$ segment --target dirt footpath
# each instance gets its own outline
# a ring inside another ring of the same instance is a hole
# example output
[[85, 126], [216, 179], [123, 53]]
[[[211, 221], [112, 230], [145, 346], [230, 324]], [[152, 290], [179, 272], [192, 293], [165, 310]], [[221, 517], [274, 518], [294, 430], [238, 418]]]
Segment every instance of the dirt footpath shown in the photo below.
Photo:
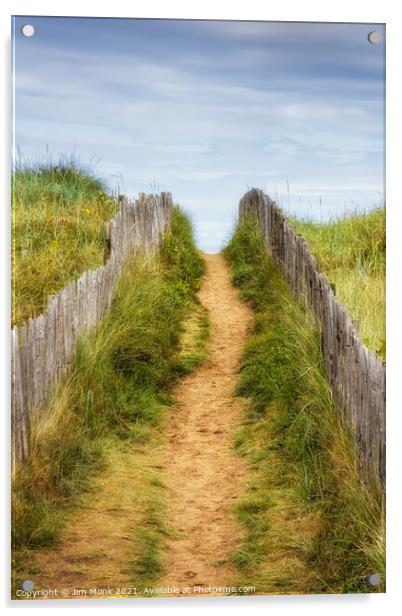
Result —
[[168, 521], [180, 534], [180, 538], [169, 539], [167, 552], [166, 575], [157, 584], [163, 586], [219, 586], [233, 583], [234, 574], [226, 560], [230, 557], [242, 532], [231, 510], [244, 489], [245, 467], [241, 458], [231, 450], [234, 430], [240, 422], [240, 402], [231, 396], [237, 380], [237, 372], [246, 336], [253, 323], [252, 311], [238, 298], [238, 293], [231, 283], [228, 267], [222, 255], [206, 255], [207, 270], [199, 295], [200, 299], [209, 311], [210, 329], [209, 351], [206, 361], [196, 372], [185, 377], [175, 391], [176, 404], [172, 409], [168, 424], [168, 444], [164, 453], [165, 476], [168, 484]]
[[231, 511], [244, 488], [245, 470], [242, 459], [231, 450], [234, 429], [240, 422], [240, 402], [232, 397], [238, 367], [247, 331], [252, 323], [252, 311], [238, 299], [237, 292], [230, 283], [229, 272], [222, 255], [205, 255], [207, 270], [199, 296], [209, 311], [210, 335], [208, 356], [202, 367], [182, 379], [174, 391], [176, 402], [165, 419], [167, 433], [141, 449], [126, 442], [110, 449], [107, 467], [93, 481], [94, 491], [82, 495], [79, 506], [70, 512], [60, 545], [35, 551], [33, 559], [18, 576], [19, 580], [33, 580], [36, 588], [57, 589], [58, 595], [49, 595], [50, 599], [78, 597], [74, 589], [130, 587], [134, 585], [132, 564], [141, 554], [141, 545], [136, 541], [156, 467], [168, 486], [164, 496], [168, 507], [164, 522], [180, 533], [180, 538], [167, 538], [167, 549], [161, 552], [166, 564], [165, 573], [156, 586], [215, 586], [232, 584], [235, 574], [224, 561], [231, 555], [242, 532]]

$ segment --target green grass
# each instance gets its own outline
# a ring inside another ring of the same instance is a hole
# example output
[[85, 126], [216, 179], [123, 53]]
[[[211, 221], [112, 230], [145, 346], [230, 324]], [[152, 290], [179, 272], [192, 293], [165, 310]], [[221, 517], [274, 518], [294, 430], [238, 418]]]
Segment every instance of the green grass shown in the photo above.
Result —
[[302, 235], [310, 245], [312, 253], [316, 256], [320, 270], [327, 274], [330, 281], [335, 284], [337, 298], [348, 308], [351, 317], [357, 322], [362, 341], [371, 349], [385, 359], [386, 349], [385, 326], [385, 251], [386, 243], [385, 208], [378, 208], [366, 214], [350, 214], [327, 223], [317, 223], [295, 219], [291, 219], [291, 223], [295, 230]]
[[[178, 207], [173, 207], [170, 232], [166, 232], [160, 255], [147, 258], [135, 257], [127, 263], [119, 283], [112, 307], [98, 327], [79, 340], [70, 374], [59, 385], [45, 417], [35, 425], [32, 434], [32, 452], [27, 462], [17, 469], [13, 487], [12, 538], [16, 571], [31, 549], [58, 544], [69, 508], [79, 504], [81, 495], [91, 489], [91, 476], [102, 471], [107, 451], [120, 443], [127, 443], [140, 450], [143, 445], [152, 442], [153, 436], [160, 426], [167, 407], [172, 401], [170, 390], [185, 366], [195, 365], [192, 346], [187, 344], [184, 349], [181, 341], [186, 329], [186, 323], [195, 310], [200, 314], [198, 331], [194, 322], [191, 329], [198, 362], [201, 358], [201, 340], [205, 341], [207, 326], [196, 296], [204, 269], [204, 262], [193, 244], [191, 224]], [[132, 575], [149, 580], [159, 572], [158, 542], [165, 531], [162, 521], [162, 508], [153, 490], [162, 489], [160, 480], [154, 477], [149, 487], [149, 501], [144, 516], [142, 527], [138, 529], [137, 541], [143, 545], [142, 554], [133, 566]]]
[[58, 292], [72, 279], [77, 277], [86, 270], [101, 265], [104, 257], [105, 241], [104, 221], [110, 219], [116, 211], [116, 202], [108, 194], [104, 182], [95, 176], [92, 171], [73, 159], [62, 159], [55, 164], [51, 161], [17, 167], [12, 176], [12, 216], [13, 232], [12, 261], [13, 283], [12, 324], [19, 324], [28, 318], [38, 316], [45, 309], [48, 296]]
[[[384, 520], [380, 488], [375, 482], [363, 483], [359, 477], [355, 446], [349, 430], [333, 406], [328, 386], [324, 378], [319, 335], [312, 316], [303, 304], [293, 301], [285, 281], [268, 257], [260, 232], [253, 221], [247, 221], [237, 228], [224, 253], [232, 269], [233, 282], [240, 288], [241, 297], [253, 307], [256, 317], [255, 330], [248, 340], [242, 362], [237, 394], [247, 400], [247, 410], [235, 442], [236, 450], [246, 458], [250, 473], [247, 492], [235, 511], [245, 530], [245, 537], [234, 558], [242, 583], [254, 583], [261, 592], [306, 593], [335, 592], [367, 592], [384, 590]], [[381, 573], [382, 581], [380, 588], [370, 587], [367, 576], [375, 572]]]

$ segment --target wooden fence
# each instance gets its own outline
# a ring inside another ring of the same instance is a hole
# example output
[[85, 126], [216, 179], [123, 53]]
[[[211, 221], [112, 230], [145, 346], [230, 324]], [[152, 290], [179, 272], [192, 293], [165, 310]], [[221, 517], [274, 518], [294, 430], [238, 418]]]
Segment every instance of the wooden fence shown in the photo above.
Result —
[[58, 379], [68, 368], [72, 360], [77, 337], [100, 321], [106, 310], [110, 307], [118, 279], [126, 258], [134, 252], [142, 251], [148, 253], [157, 249], [163, 232], [169, 223], [172, 200], [170, 193], [155, 195], [140, 194], [138, 199], [130, 203], [124, 198], [116, 215], [109, 224], [110, 251], [106, 263], [94, 270], [84, 272], [78, 280], [71, 281], [61, 292], [49, 298], [47, 307], [43, 314], [12, 329], [12, 352], [11, 421], [13, 466], [26, 458], [29, 452], [29, 433], [33, 418], [45, 409], [48, 397]]
[[285, 277], [294, 296], [301, 294], [305, 296], [321, 328], [323, 358], [326, 376], [330, 384], [335, 405], [344, 412], [350, 423], [361, 457], [362, 462], [368, 472], [380, 478], [381, 482], [385, 483], [385, 363], [362, 343], [357, 333], [356, 328], [345, 307], [338, 302], [326, 276], [318, 271], [315, 258], [311, 255], [308, 245], [302, 236], [296, 234], [281, 211], [273, 201], [260, 190], [252, 189], [242, 197], [239, 207], [239, 219], [243, 220], [250, 216], [256, 217], [261, 228], [269, 253]]

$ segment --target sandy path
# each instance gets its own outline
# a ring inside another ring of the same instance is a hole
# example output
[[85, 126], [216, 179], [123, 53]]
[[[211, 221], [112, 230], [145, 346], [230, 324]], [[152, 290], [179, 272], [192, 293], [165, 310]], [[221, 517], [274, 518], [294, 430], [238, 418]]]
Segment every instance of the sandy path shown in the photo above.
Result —
[[[142, 449], [122, 443], [120, 448], [111, 448], [108, 466], [93, 482], [96, 490], [82, 496], [80, 506], [70, 512], [60, 545], [56, 548], [42, 549], [35, 552], [34, 559], [17, 577], [33, 580], [36, 588], [57, 589], [58, 595], [50, 598], [70, 597], [75, 596], [73, 589], [128, 587], [132, 585], [132, 570], [130, 563], [137, 557], [136, 527], [140, 526], [154, 472], [162, 473], [168, 487], [165, 496], [168, 507], [165, 523], [181, 533], [179, 539], [168, 539], [167, 550], [161, 556], [166, 556], [166, 576], [156, 586], [211, 586], [232, 584], [235, 574], [224, 560], [230, 557], [242, 532], [232, 513], [232, 507], [244, 489], [245, 466], [243, 460], [231, 450], [234, 429], [240, 422], [240, 402], [232, 397], [238, 365], [248, 329], [252, 322], [252, 311], [238, 299], [237, 292], [231, 284], [228, 268], [221, 255], [205, 255], [207, 270], [199, 296], [202, 302], [209, 309], [210, 335], [207, 360], [197, 371], [183, 378], [173, 393], [177, 401], [166, 420], [167, 431], [161, 441]], [[130, 481], [134, 471], [136, 481]]]
[[240, 423], [240, 402], [232, 396], [236, 381], [236, 374], [246, 336], [252, 323], [252, 311], [238, 299], [237, 292], [231, 283], [228, 268], [222, 255], [204, 255], [208, 268], [198, 297], [209, 311], [210, 327], [209, 353], [206, 361], [196, 372], [185, 377], [175, 391], [176, 404], [173, 409], [168, 424], [168, 444], [165, 451], [165, 474], [168, 484], [169, 522], [181, 533], [179, 538], [169, 540], [167, 551], [166, 576], [159, 583], [163, 586], [218, 586], [233, 583], [234, 573], [224, 560], [230, 557], [241, 534], [241, 530], [232, 513], [232, 508], [243, 489], [244, 463], [231, 449], [234, 428]]

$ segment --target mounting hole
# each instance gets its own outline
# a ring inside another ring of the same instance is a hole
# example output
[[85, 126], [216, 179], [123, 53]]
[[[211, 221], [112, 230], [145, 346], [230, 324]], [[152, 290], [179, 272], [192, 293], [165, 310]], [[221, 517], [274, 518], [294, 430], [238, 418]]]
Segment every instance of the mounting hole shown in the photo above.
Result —
[[22, 589], [25, 591], [30, 592], [33, 590], [34, 586], [34, 585], [33, 581], [29, 580], [24, 580], [22, 583]]
[[381, 581], [381, 577], [380, 574], [376, 573], [374, 573], [370, 575], [368, 579], [370, 585], [373, 586], [377, 586], [379, 585]]
[[35, 32], [35, 31], [34, 27], [30, 24], [26, 24], [21, 27], [21, 32], [23, 36], [28, 37], [28, 38], [33, 36]]
[[367, 37], [369, 42], [372, 44], [377, 44], [380, 40], [380, 34], [376, 31], [371, 31], [368, 35]]

